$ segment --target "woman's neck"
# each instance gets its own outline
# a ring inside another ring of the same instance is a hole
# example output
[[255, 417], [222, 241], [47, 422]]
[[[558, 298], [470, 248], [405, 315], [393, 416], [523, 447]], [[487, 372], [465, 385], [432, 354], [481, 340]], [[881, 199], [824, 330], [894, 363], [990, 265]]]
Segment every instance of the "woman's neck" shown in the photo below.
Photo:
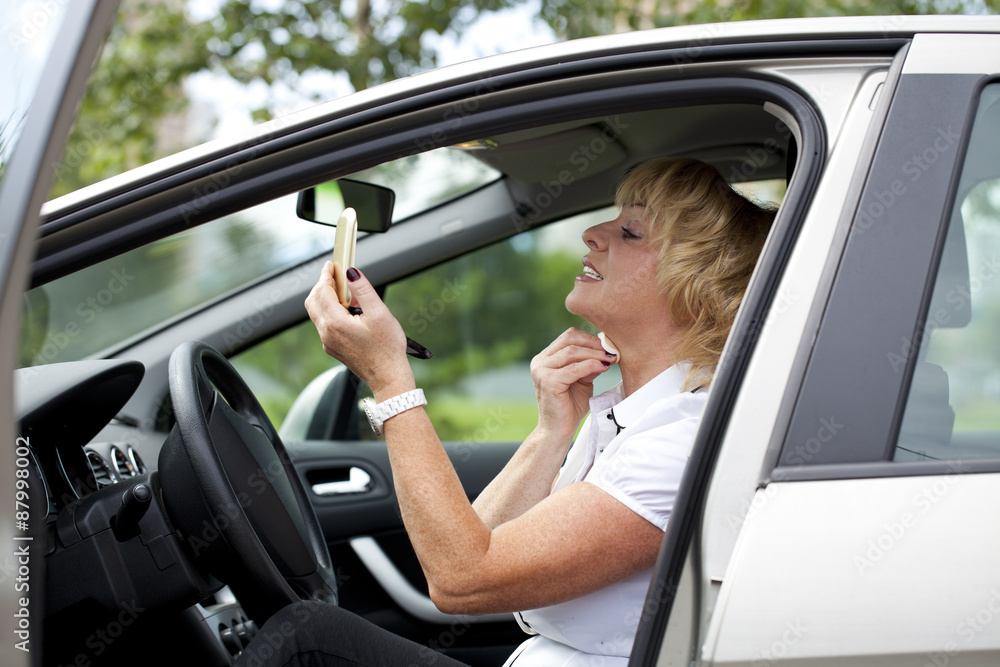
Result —
[[675, 345], [650, 345], [649, 343], [631, 348], [619, 346], [620, 360], [619, 364], [622, 377], [622, 384], [624, 395], [629, 396], [664, 371], [674, 365], [673, 351]]

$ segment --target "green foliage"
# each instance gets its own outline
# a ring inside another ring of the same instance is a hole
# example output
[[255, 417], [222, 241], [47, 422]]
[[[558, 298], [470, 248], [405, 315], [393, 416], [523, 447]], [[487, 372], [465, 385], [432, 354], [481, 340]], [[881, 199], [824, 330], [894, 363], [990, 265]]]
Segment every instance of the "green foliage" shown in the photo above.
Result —
[[758, 19], [834, 16], [864, 16], [948, 13], [995, 13], [1000, 7], [1000, 0], [945, 0], [936, 2], [921, 0], [794, 0], [702, 0], [698, 2], [678, 2], [674, 0], [541, 0], [540, 16], [562, 40], [650, 28]]
[[504, 241], [451, 261], [390, 286], [386, 294], [386, 303], [409, 335], [433, 351], [435, 358], [427, 363], [415, 362], [413, 366], [419, 382], [424, 388], [451, 387], [464, 378], [519, 362], [527, 362], [550, 343], [554, 337], [570, 326], [584, 326], [582, 319], [565, 311], [564, 301], [579, 266], [579, 256], [562, 253], [543, 253], [534, 243], [530, 232], [515, 240]]
[[181, 86], [185, 77], [211, 65], [210, 52], [207, 47], [211, 26], [191, 22], [185, 15], [182, 2], [152, 2], [140, 1], [124, 4], [86, 91], [64, 155], [57, 169], [53, 196], [57, 196], [149, 162], [172, 149], [161, 147], [158, 140], [163, 131], [161, 121], [170, 114], [182, 111], [188, 104]]
[[339, 363], [325, 354], [317, 332], [311, 321], [307, 320], [263, 342], [242, 352], [231, 359], [234, 365], [250, 386], [275, 426], [279, 428], [296, 397], [307, 384], [320, 374]]
[[259, 79], [269, 84], [292, 81], [299, 75], [315, 70], [345, 72], [355, 90], [431, 68], [436, 64], [436, 53], [427, 46], [424, 36], [429, 33], [441, 35], [449, 31], [460, 32], [482, 12], [508, 7], [520, 0], [433, 0], [429, 3], [410, 0], [388, 0], [376, 3], [365, 0], [345, 4], [338, 0], [287, 0], [278, 7], [273, 3], [250, 0], [229, 0], [211, 24], [214, 32], [212, 48], [232, 77], [245, 83]]

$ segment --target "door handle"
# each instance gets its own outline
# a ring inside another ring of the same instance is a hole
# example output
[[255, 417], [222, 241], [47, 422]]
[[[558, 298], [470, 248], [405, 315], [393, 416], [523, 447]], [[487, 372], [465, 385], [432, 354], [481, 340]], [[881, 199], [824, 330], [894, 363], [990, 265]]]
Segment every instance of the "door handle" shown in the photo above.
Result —
[[353, 466], [348, 470], [348, 479], [344, 480], [332, 481], [312, 484], [311, 488], [314, 494], [321, 496], [341, 495], [367, 493], [371, 491], [373, 487], [372, 480], [370, 474], [360, 468]]

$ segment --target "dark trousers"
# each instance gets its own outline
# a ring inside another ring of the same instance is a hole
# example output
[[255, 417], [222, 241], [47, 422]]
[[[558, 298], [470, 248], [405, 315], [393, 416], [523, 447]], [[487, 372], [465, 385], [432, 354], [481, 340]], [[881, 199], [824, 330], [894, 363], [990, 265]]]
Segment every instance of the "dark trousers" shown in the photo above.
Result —
[[269, 619], [258, 632], [238, 659], [235, 667], [346, 667], [350, 666], [381, 667], [468, 667], [427, 647], [397, 636], [346, 610], [320, 602], [302, 601], [285, 607]]

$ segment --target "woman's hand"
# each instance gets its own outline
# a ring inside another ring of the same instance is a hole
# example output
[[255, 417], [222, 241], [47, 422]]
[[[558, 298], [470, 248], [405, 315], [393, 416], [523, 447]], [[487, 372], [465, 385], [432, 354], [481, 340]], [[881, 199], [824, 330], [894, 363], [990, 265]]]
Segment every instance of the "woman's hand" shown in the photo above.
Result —
[[352, 315], [338, 300], [333, 272], [333, 262], [326, 262], [319, 279], [305, 301], [305, 306], [320, 336], [325, 352], [346, 365], [371, 387], [378, 402], [414, 388], [413, 376], [406, 357], [406, 341], [402, 328], [379, 297], [370, 283], [357, 269], [351, 268], [347, 273], [352, 295], [352, 307], [359, 307], [363, 311], [361, 315]]
[[589, 400], [593, 395], [593, 381], [616, 361], [616, 357], [607, 353], [596, 336], [571, 327], [531, 361], [531, 373], [534, 381], [539, 412], [538, 430], [557, 441], [564, 441], [572, 436], [589, 409]]

